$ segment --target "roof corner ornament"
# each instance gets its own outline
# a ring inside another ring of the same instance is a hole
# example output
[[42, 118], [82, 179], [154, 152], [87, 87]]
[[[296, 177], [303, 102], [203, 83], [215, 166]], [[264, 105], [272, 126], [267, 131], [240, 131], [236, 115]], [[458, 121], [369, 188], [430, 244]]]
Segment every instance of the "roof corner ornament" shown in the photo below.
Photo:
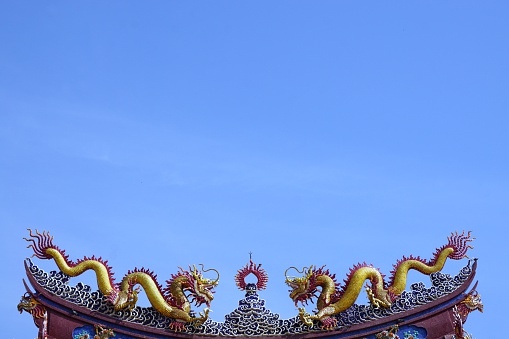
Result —
[[32, 315], [34, 319], [38, 319], [43, 318], [46, 311], [45, 307], [35, 299], [32, 293], [26, 292], [21, 298], [21, 299], [17, 306], [18, 311], [21, 313], [24, 311]]

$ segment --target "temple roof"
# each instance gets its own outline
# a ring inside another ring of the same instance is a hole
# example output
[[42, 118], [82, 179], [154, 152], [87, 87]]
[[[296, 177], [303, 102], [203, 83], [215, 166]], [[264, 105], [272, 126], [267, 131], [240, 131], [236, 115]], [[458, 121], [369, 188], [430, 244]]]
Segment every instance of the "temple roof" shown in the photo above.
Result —
[[[172, 274], [165, 287], [159, 284], [155, 273], [145, 269], [135, 269], [127, 273], [120, 283], [115, 283], [111, 269], [102, 258], [86, 257], [76, 262], [70, 260], [64, 251], [53, 245], [53, 239], [48, 233], [31, 233], [30, 244], [39, 259], [54, 260], [60, 270], [45, 272], [30, 259], [24, 261], [29, 284], [25, 283], [27, 292], [18, 306], [18, 310], [30, 313], [39, 329], [39, 339], [64, 338], [82, 339], [89, 338], [149, 338], [233, 337], [240, 338], [265, 337], [328, 337], [357, 339], [372, 338], [468, 338], [462, 327], [470, 312], [482, 309], [482, 303], [474, 285], [471, 291], [467, 292], [475, 277], [477, 259], [467, 261], [465, 266], [454, 276], [441, 272], [447, 259], [458, 260], [465, 258], [471, 240], [470, 233], [452, 234], [445, 245], [437, 249], [430, 260], [409, 256], [397, 261], [388, 280], [372, 265], [361, 263], [353, 266], [343, 283], [337, 282], [336, 276], [324, 267], [307, 266], [300, 270], [292, 266], [285, 271], [286, 283], [290, 288], [290, 297], [296, 305], [316, 301], [316, 309], [310, 314], [302, 306], [294, 317], [285, 320], [267, 307], [263, 295], [269, 276], [261, 264], [254, 263], [251, 257], [248, 263], [237, 271], [235, 282], [244, 295], [235, 308], [220, 321], [209, 316], [209, 308], [213, 298], [214, 289], [219, 282], [219, 271], [212, 269], [198, 268], [194, 265]], [[72, 286], [72, 279], [91, 269], [97, 276], [98, 289], [79, 282]], [[417, 282], [406, 288], [406, 277], [411, 268], [429, 277], [429, 283]], [[144, 307], [137, 305], [138, 293], [142, 287], [145, 291], [152, 306]], [[365, 282], [369, 304], [357, 304], [356, 300]], [[201, 311], [194, 310], [192, 305], [208, 305]], [[292, 269], [302, 276], [295, 277], [286, 275]], [[246, 282], [246, 277], [252, 275], [257, 282]], [[214, 278], [205, 278], [206, 273]]]

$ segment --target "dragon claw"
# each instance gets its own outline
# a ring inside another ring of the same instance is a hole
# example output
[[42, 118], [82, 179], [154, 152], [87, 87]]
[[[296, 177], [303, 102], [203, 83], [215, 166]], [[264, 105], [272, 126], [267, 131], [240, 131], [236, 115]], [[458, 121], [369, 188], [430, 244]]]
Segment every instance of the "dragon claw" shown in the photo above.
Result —
[[208, 318], [208, 314], [209, 316], [210, 309], [206, 308], [202, 311], [204, 312], [199, 312], [199, 317], [195, 318], [192, 319], [192, 323], [193, 322], [197, 325], [202, 325]]
[[180, 321], [172, 321], [169, 326], [171, 330], [175, 331], [176, 332], [180, 332], [184, 330], [185, 328], [185, 323]]
[[299, 308], [299, 317], [300, 319], [305, 325], [310, 327], [313, 326], [313, 322], [310, 314], [306, 312], [304, 308]]
[[337, 325], [337, 319], [332, 317], [328, 317], [324, 319], [321, 319], [322, 324], [321, 328], [325, 330], [333, 330]]

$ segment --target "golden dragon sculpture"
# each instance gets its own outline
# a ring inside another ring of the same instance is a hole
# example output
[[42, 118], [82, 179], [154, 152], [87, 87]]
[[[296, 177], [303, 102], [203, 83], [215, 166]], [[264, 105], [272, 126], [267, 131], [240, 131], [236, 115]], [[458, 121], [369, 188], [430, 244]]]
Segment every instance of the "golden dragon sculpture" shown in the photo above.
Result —
[[[47, 232], [40, 233], [36, 230], [34, 234], [29, 228], [30, 238], [23, 238], [27, 241], [32, 243], [26, 247], [31, 247], [34, 251], [33, 256], [42, 259], [54, 260], [59, 269], [69, 277], [76, 277], [88, 270], [94, 270], [99, 290], [105, 295], [117, 311], [126, 309], [130, 310], [135, 307], [140, 289], [139, 285], [143, 288], [151, 305], [163, 315], [173, 319], [169, 328], [176, 331], [182, 331], [187, 323], [201, 324], [207, 320], [209, 311], [210, 303], [213, 299], [214, 287], [219, 283], [219, 273], [214, 269], [205, 270], [202, 265], [203, 273], [212, 270], [218, 275], [215, 280], [204, 278], [201, 271], [194, 266], [188, 270], [181, 269], [178, 273], [171, 275], [171, 279], [167, 280], [167, 287], [163, 289], [157, 281], [156, 276], [153, 272], [143, 268], [128, 272], [119, 284], [115, 283], [111, 267], [101, 258], [90, 257], [79, 260], [75, 263], [68, 258], [64, 251], [53, 245], [53, 237]], [[192, 301], [198, 307], [205, 303], [208, 307], [196, 317], [191, 314], [191, 304], [186, 293], [190, 295]]]
[[[303, 306], [320, 292], [317, 298], [317, 313], [312, 315], [306, 313], [305, 308], [299, 308], [299, 317], [308, 326], [313, 326], [313, 320], [320, 320], [323, 329], [334, 329], [337, 324], [336, 315], [352, 306], [357, 299], [366, 280], [372, 285], [365, 287], [369, 300], [374, 307], [390, 307], [398, 298], [405, 289], [408, 270], [416, 270], [424, 274], [428, 275], [442, 270], [447, 258], [458, 260], [464, 258], [468, 249], [473, 247], [468, 244], [472, 239], [469, 232], [458, 234], [457, 232], [448, 237], [448, 243], [437, 250], [429, 261], [416, 257], [404, 257], [395, 264], [388, 283], [384, 282], [384, 277], [377, 268], [365, 263], [356, 265], [351, 269], [343, 286], [336, 282], [335, 275], [331, 275], [325, 266], [318, 268], [312, 266], [301, 271], [294, 267], [290, 267], [285, 271], [286, 283], [290, 288], [290, 298], [294, 301], [296, 306], [300, 302]], [[304, 275], [300, 277], [290, 277], [286, 275], [291, 268]], [[321, 292], [316, 288], [321, 287]]]

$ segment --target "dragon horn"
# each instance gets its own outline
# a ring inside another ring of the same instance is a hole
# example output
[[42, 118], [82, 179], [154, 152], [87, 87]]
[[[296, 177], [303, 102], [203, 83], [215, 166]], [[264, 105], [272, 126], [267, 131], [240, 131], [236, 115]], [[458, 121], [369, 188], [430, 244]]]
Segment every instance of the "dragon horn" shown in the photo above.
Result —
[[209, 284], [212, 285], [216, 285], [218, 284], [220, 275], [218, 271], [217, 270], [212, 268], [210, 269], [205, 270], [205, 269], [203, 264], [199, 264], [202, 268], [202, 270], [203, 272], [214, 271], [216, 272], [217, 276], [216, 280], [213, 281]]
[[198, 272], [197, 268], [195, 267], [197, 266], [193, 264], [193, 268], [192, 269], [190, 265], [189, 268], [193, 277], [198, 280], [200, 278]]
[[308, 279], [312, 276], [313, 272], [313, 265], [310, 265], [309, 269], [306, 275], [307, 280]]

